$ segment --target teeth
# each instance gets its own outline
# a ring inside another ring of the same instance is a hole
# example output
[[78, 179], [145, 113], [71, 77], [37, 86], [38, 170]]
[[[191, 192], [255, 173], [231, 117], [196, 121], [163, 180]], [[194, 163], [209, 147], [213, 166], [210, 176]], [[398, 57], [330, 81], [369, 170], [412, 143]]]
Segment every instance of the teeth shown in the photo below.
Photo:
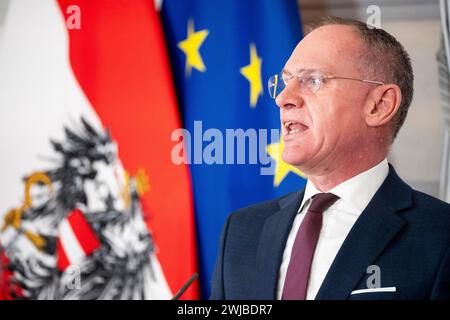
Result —
[[290, 129], [290, 125], [297, 123], [298, 122], [292, 121], [287, 121], [289, 122], [285, 122], [284, 125], [287, 130], [287, 135], [288, 135], [299, 132], [301, 131], [297, 129], [292, 130]]
[[285, 122], [284, 125], [286, 128], [289, 128], [290, 125], [295, 123], [297, 122], [292, 122], [294, 121], [290, 122]]

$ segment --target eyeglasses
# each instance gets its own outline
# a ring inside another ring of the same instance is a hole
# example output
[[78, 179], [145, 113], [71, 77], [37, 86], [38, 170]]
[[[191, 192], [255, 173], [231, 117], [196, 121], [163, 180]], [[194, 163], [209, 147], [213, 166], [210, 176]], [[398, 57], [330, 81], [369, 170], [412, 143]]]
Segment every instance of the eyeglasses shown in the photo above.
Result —
[[306, 87], [314, 93], [318, 92], [326, 80], [337, 79], [341, 79], [358, 81], [372, 84], [383, 85], [383, 82], [363, 79], [358, 79], [346, 77], [342, 77], [329, 75], [326, 75], [320, 71], [316, 70], [309, 70], [301, 72], [300, 74], [295, 76], [284, 70], [280, 75], [275, 75], [269, 78], [268, 83], [268, 90], [271, 97], [275, 99], [280, 92], [286, 87], [289, 81], [295, 77], [298, 78], [301, 87]]

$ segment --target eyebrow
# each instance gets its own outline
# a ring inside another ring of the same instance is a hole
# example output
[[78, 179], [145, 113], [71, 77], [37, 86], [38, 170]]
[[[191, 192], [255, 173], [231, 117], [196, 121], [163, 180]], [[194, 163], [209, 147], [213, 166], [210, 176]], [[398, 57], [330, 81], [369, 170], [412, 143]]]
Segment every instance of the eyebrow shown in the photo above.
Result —
[[283, 68], [282, 71], [282, 73], [287, 73], [291, 75], [298, 74], [300, 74], [304, 72], [307, 72], [319, 70], [319, 69], [306, 68], [300, 69], [299, 68], [295, 70], [295, 73], [293, 73], [285, 68]]

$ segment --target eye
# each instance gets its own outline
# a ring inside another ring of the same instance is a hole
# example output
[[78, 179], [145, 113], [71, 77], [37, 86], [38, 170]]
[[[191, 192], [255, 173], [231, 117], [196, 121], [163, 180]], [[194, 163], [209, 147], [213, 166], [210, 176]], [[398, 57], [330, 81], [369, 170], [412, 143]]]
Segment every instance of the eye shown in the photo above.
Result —
[[317, 75], [311, 75], [305, 80], [307, 80], [307, 84], [308, 86], [313, 92], [317, 92], [320, 88], [322, 84], [323, 80], [321, 76]]

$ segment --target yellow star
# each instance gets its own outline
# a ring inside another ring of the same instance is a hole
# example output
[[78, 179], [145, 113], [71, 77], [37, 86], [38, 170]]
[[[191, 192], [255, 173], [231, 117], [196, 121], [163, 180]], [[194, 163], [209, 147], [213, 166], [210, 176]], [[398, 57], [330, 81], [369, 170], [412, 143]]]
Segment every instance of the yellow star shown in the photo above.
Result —
[[284, 147], [284, 143], [282, 139], [280, 139], [280, 142], [273, 143], [267, 146], [266, 151], [276, 162], [275, 172], [274, 177], [274, 187], [278, 187], [284, 179], [290, 171], [302, 177], [305, 177], [303, 173], [299, 170], [291, 165], [288, 164], [283, 161], [281, 156]]
[[206, 69], [201, 56], [199, 50], [209, 33], [210, 32], [206, 29], [201, 30], [194, 33], [194, 22], [191, 20], [189, 20], [188, 25], [188, 31], [186, 39], [178, 43], [178, 47], [185, 53], [186, 57], [186, 73], [189, 77], [192, 67], [203, 73]]
[[252, 108], [256, 107], [257, 102], [259, 96], [263, 93], [261, 76], [261, 72], [262, 58], [258, 57], [255, 45], [251, 43], [250, 48], [250, 64], [241, 68], [240, 67], [240, 72], [250, 83], [250, 105]]

